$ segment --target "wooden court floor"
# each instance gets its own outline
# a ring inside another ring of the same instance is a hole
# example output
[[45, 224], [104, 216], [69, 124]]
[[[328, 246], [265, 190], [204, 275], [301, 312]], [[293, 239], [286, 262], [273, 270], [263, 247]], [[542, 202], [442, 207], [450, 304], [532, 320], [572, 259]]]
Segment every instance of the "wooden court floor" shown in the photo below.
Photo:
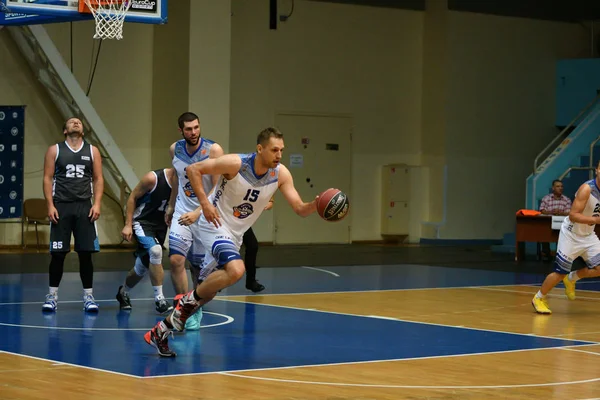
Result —
[[[571, 302], [564, 297], [561, 288], [556, 288], [549, 302], [554, 313], [549, 317], [533, 314], [530, 301], [537, 288], [533, 285], [501, 285], [454, 288], [436, 288], [297, 294], [272, 294], [261, 296], [220, 296], [219, 302], [259, 304], [263, 307], [286, 308], [411, 322], [443, 329], [436, 335], [423, 336], [420, 345], [424, 348], [435, 345], [453, 326], [480, 334], [470, 340], [486, 342], [488, 333], [504, 333], [589, 342], [584, 344], [462, 354], [439, 355], [383, 361], [379, 360], [320, 365], [168, 376], [135, 377], [4, 352], [0, 352], [0, 399], [68, 399], [75, 398], [98, 399], [191, 399], [389, 399], [600, 399], [600, 327], [598, 321], [600, 294], [593, 290], [578, 290], [578, 298]], [[400, 336], [380, 344], [391, 349], [403, 342], [404, 338]], [[302, 335], [309, 335], [300, 324], [288, 328]], [[378, 332], [369, 332], [364, 341], [379, 341]], [[358, 318], [350, 329], [360, 330], [363, 319]]]

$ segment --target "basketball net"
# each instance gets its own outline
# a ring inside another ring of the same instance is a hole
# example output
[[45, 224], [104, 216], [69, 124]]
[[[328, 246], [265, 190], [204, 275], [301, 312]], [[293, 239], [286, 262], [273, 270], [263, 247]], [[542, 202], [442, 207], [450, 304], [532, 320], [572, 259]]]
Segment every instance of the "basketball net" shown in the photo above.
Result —
[[94, 17], [96, 24], [94, 39], [115, 39], [119, 40], [123, 38], [123, 25], [125, 17], [131, 5], [132, 0], [84, 0], [85, 4]]

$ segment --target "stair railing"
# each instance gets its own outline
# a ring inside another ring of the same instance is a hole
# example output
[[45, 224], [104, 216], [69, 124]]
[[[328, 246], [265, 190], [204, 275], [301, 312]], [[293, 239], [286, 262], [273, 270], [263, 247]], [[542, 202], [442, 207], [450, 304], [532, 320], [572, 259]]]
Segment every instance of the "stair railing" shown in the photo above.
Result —
[[593, 179], [594, 175], [593, 171], [596, 169], [594, 164], [593, 155], [593, 149], [595, 145], [599, 140], [600, 142], [600, 136], [599, 136], [590, 144], [589, 161], [589, 169], [590, 167], [589, 175], [589, 179]]
[[537, 155], [534, 161], [533, 172], [533, 176], [535, 177], [539, 164], [540, 158], [545, 155], [547, 151], [551, 148], [558, 139], [563, 138], [564, 134], [584, 115], [589, 111], [600, 98], [600, 92], [598, 95], [580, 111], [580, 112], [560, 133], [556, 135], [552, 141]]

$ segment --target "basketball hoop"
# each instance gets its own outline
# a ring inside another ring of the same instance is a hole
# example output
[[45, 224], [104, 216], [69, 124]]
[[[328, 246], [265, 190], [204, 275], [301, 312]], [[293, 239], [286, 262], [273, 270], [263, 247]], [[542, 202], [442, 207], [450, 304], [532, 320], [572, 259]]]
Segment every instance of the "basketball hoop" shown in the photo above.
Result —
[[91, 13], [95, 19], [96, 25], [96, 30], [93, 39], [115, 39], [119, 40], [123, 38], [123, 25], [125, 17], [131, 5], [132, 0], [79, 0], [79, 12], [84, 13]]

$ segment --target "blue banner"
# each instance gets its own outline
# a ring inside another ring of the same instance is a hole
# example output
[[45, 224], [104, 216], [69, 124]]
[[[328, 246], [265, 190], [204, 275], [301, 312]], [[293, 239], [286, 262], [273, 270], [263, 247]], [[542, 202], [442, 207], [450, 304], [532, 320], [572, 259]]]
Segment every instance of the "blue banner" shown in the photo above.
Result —
[[[0, 12], [0, 26], [7, 26], [30, 25], [53, 23], [65, 22], [72, 21], [76, 18], [70, 17], [60, 17], [45, 15], [39, 15], [18, 13]], [[91, 16], [89, 17], [81, 18], [77, 18], [77, 20], [93, 18]]]
[[0, 106], [0, 219], [15, 218], [21, 218], [22, 214], [23, 194], [24, 162], [24, 134], [25, 106]]

